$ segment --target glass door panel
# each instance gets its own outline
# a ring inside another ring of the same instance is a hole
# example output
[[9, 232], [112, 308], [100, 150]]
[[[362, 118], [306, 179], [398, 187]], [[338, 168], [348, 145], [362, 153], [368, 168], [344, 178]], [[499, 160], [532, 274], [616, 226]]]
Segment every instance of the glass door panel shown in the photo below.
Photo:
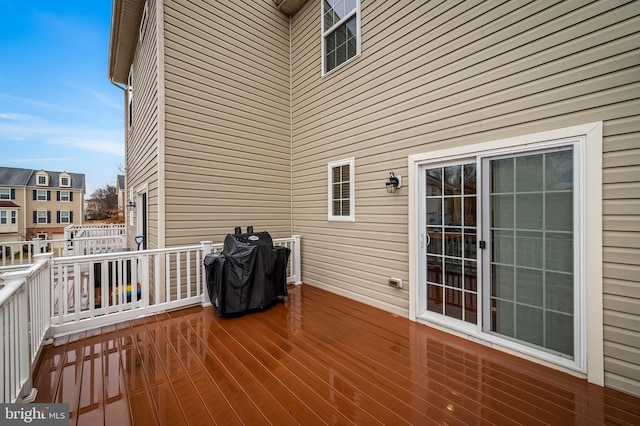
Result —
[[476, 163], [470, 163], [450, 166], [430, 168], [426, 169], [426, 231], [427, 237], [426, 260], [427, 300], [426, 307], [428, 311], [475, 324], [477, 323], [477, 225]]
[[483, 165], [489, 172], [488, 204], [489, 238], [490, 252], [488, 257], [489, 285], [489, 314], [484, 328], [493, 333], [572, 358], [574, 354], [573, 235], [573, 153], [571, 149], [497, 159], [485, 159]]

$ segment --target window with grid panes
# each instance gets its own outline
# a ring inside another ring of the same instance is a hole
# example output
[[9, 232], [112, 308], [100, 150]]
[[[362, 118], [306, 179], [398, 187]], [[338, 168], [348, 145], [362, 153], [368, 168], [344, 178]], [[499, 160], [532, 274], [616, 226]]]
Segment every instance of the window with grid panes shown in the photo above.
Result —
[[360, 54], [360, 13], [359, 0], [323, 0], [322, 5], [323, 71], [325, 74]]
[[328, 167], [329, 193], [328, 219], [331, 221], [355, 221], [354, 190], [354, 158], [329, 163]]
[[67, 224], [71, 222], [70, 217], [70, 211], [65, 210], [61, 210], [60, 213], [60, 221], [59, 223]]
[[48, 222], [48, 216], [47, 211], [43, 210], [38, 210], [36, 216], [36, 223], [41, 224], [47, 224]]

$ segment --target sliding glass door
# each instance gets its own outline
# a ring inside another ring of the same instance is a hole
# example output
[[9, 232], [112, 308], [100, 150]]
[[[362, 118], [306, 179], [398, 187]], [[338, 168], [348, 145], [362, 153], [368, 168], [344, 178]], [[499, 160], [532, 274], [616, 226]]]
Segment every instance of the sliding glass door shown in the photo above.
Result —
[[574, 318], [573, 199], [573, 166], [572, 149], [558, 151], [483, 159], [483, 168], [488, 172], [484, 198], [488, 201], [484, 213], [484, 227], [488, 234], [490, 251], [487, 256], [486, 292], [485, 329], [493, 333], [570, 357], [574, 356]]
[[426, 246], [427, 272], [427, 310], [466, 322], [477, 323], [478, 284], [477, 271], [476, 176], [476, 163], [468, 163], [426, 169], [426, 228], [427, 242]]
[[509, 154], [479, 156], [457, 163], [428, 164], [423, 167], [423, 227], [422, 298], [418, 307], [423, 317], [445, 323], [475, 325], [478, 332], [571, 359], [575, 356], [575, 336], [578, 325], [574, 313], [577, 296], [574, 272], [574, 152], [571, 145], [542, 150]]

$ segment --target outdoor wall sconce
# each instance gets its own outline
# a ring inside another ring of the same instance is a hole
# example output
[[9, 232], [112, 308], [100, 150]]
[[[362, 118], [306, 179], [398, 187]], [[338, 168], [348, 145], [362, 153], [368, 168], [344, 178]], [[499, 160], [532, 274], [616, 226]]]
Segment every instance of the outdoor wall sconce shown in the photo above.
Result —
[[386, 183], [386, 188], [388, 193], [393, 193], [399, 188], [402, 186], [402, 181], [401, 176], [396, 176], [391, 170], [390, 175], [390, 176]]
[[129, 212], [133, 212], [135, 209], [136, 205], [135, 201], [131, 200], [129, 200], [126, 205], [127, 209]]

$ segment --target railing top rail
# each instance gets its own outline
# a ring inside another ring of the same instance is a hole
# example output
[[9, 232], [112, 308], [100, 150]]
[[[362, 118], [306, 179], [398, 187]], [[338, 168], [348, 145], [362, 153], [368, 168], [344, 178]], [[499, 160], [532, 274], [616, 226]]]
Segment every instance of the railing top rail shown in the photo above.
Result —
[[34, 239], [34, 240], [12, 241], [10, 241], [0, 242], [0, 246], [4, 245], [7, 246], [15, 245], [34, 244], [35, 242], [39, 242], [40, 244], [59, 243], [64, 243], [68, 240], [62, 239]]
[[84, 224], [74, 224], [66, 227], [65, 229], [76, 229], [107, 228], [124, 228], [126, 224], [90, 224], [92, 225]]
[[293, 237], [289, 237], [285, 238], [279, 238], [271, 240], [275, 243], [282, 242], [291, 242], [295, 241], [295, 238]]
[[26, 282], [26, 278], [22, 275], [18, 278], [10, 278], [6, 281], [3, 282], [3, 286], [0, 290], [0, 309], [18, 292], [22, 289], [22, 287]]
[[[198, 245], [194, 246], [174, 247], [169, 248], [133, 251], [121, 251], [117, 252], [87, 255], [71, 256], [58, 258], [54, 259], [56, 264], [65, 263], [83, 262], [107, 260], [118, 259], [125, 258], [125, 259], [138, 257], [142, 255], [149, 255], [169, 253], [193, 251], [202, 249], [202, 245]], [[218, 245], [222, 248], [222, 243]]]
[[31, 268], [33, 265], [33, 263], [26, 263], [24, 264], [20, 264], [10, 265], [0, 266], [0, 278], [4, 273], [11, 272], [12, 272], [20, 270], [25, 270]]
[[[191, 246], [171, 247], [167, 248], [133, 251], [121, 251], [110, 253], [105, 253], [88, 255], [70, 256], [55, 259], [56, 264], [65, 263], [83, 262], [107, 260], [120, 259], [124, 258], [125, 259], [134, 258], [143, 255], [149, 255], [169, 253], [193, 251], [201, 249], [203, 245], [195, 245]], [[273, 242], [276, 243], [292, 242], [296, 239], [292, 237], [274, 239]], [[223, 247], [223, 243], [216, 243], [211, 245], [211, 249], [220, 249]], [[77, 239], [81, 240], [85, 237]], [[116, 239], [120, 237], [112, 237]]]
[[[72, 238], [72, 241], [76, 242], [77, 241], [90, 241], [101, 240], [116, 239], [120, 239], [126, 236], [123, 234], [119, 235], [112, 235], [96, 236], [80, 237], [76, 237]], [[65, 242], [68, 240], [61, 240]]]

